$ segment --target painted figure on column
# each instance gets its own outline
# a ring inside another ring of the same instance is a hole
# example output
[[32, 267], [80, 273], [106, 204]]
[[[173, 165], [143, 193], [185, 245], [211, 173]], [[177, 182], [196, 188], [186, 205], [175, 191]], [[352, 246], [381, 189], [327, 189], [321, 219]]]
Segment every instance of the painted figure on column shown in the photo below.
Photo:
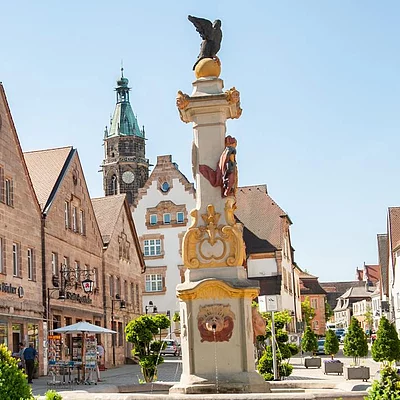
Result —
[[225, 148], [222, 154], [221, 154], [219, 162], [215, 171], [208, 166], [203, 164], [199, 166], [199, 171], [210, 183], [214, 187], [221, 187], [221, 197], [235, 196], [238, 184], [238, 176], [236, 158], [236, 150], [237, 142], [235, 138], [231, 136], [227, 136], [225, 139]]

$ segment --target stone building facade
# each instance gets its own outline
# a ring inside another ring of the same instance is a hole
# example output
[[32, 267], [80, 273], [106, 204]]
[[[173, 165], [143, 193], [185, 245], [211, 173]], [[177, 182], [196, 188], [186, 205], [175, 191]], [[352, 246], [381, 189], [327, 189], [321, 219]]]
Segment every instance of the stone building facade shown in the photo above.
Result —
[[131, 351], [133, 346], [125, 341], [124, 329], [128, 322], [141, 314], [142, 306], [142, 274], [145, 270], [144, 260], [129, 205], [125, 194], [92, 199], [93, 205], [104, 243], [103, 251], [104, 285], [105, 326], [116, 331], [118, 335], [106, 335], [105, 340], [106, 347], [112, 351], [106, 351], [106, 363], [118, 365], [125, 363], [126, 359], [132, 357]]
[[0, 342], [6, 345], [14, 353], [19, 351], [18, 343], [22, 341], [26, 345], [32, 343], [42, 356], [43, 320], [44, 311], [43, 294], [41, 287], [42, 280], [41, 221], [40, 209], [32, 186], [6, 97], [3, 86], [0, 82]]
[[143, 278], [143, 312], [155, 310], [148, 305], [152, 304], [157, 307], [158, 312], [165, 313], [169, 312], [170, 316], [179, 309], [176, 293], [176, 285], [183, 281], [184, 272], [181, 249], [182, 245], [182, 239], [190, 221], [190, 212], [195, 206], [195, 193], [193, 185], [179, 170], [177, 165], [172, 160], [171, 155], [157, 156], [157, 163], [144, 187], [139, 192], [133, 214], [146, 265], [146, 272]]

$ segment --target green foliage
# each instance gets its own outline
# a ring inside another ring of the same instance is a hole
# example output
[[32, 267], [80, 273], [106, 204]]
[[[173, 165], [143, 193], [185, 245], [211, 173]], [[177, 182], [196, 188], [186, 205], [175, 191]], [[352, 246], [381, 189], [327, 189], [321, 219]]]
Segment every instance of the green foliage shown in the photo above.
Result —
[[373, 324], [373, 314], [371, 306], [367, 305], [365, 314], [364, 314], [366, 325], [368, 326], [369, 336], [371, 336]]
[[127, 341], [133, 344], [133, 348], [132, 352], [139, 357], [139, 363], [142, 368], [142, 372], [146, 382], [151, 382], [156, 378], [157, 372], [157, 365], [161, 364], [164, 360], [160, 354], [160, 349], [166, 344], [160, 340], [156, 340], [156, 336], [161, 332], [161, 329], [167, 329], [170, 325], [170, 320], [164, 314], [160, 314], [156, 315], [143, 315], [129, 322], [125, 328], [126, 338]]
[[390, 366], [385, 366], [381, 371], [380, 376], [380, 380], [375, 380], [372, 385], [368, 393], [368, 396], [364, 399], [369, 400], [395, 400], [400, 398], [400, 378], [398, 374], [396, 369]]
[[315, 310], [311, 306], [309, 297], [307, 296], [303, 302], [301, 304], [302, 318], [306, 325], [309, 326], [311, 322], [315, 315]]
[[[298, 347], [294, 344], [288, 343], [289, 338], [285, 329], [287, 324], [291, 322], [291, 316], [288, 310], [274, 313], [275, 339], [276, 339], [277, 349], [276, 353], [278, 372], [279, 376], [289, 376], [294, 368], [288, 363], [291, 356], [298, 353]], [[265, 346], [264, 341], [268, 338], [272, 340], [272, 320], [271, 313], [263, 313], [262, 315], [266, 320], [267, 324], [265, 336], [258, 336], [257, 338], [258, 344], [262, 346], [263, 352], [258, 363], [258, 370], [265, 380], [274, 380], [273, 367], [272, 346]]]
[[327, 323], [334, 314], [332, 309], [329, 303], [325, 299], [325, 320]]
[[385, 316], [382, 316], [380, 320], [378, 329], [377, 334], [377, 338], [373, 344], [371, 349], [372, 353], [372, 358], [375, 360], [373, 361], [382, 362], [387, 365], [395, 361], [400, 359], [400, 341], [397, 334], [395, 326], [389, 322]]
[[45, 399], [48, 400], [62, 400], [62, 395], [53, 390], [48, 390], [45, 394]]
[[330, 355], [333, 360], [335, 354], [339, 351], [339, 341], [334, 331], [329, 329], [326, 333], [325, 342], [324, 346], [325, 354]]
[[344, 345], [343, 349], [344, 355], [353, 357], [354, 364], [359, 366], [359, 361], [360, 357], [364, 357], [368, 355], [368, 344], [366, 336], [360, 325], [359, 321], [354, 317], [352, 317], [351, 322], [344, 340]]
[[307, 326], [305, 331], [303, 335], [301, 345], [304, 352], [310, 352], [314, 353], [317, 351], [318, 347], [318, 343], [317, 338], [310, 326]]
[[179, 312], [175, 312], [172, 319], [174, 323], [180, 322], [180, 314]]
[[26, 376], [18, 367], [18, 363], [17, 359], [13, 358], [10, 352], [5, 345], [1, 344], [0, 347], [0, 387], [1, 399], [14, 400], [32, 400], [34, 399], [30, 385], [27, 383]]

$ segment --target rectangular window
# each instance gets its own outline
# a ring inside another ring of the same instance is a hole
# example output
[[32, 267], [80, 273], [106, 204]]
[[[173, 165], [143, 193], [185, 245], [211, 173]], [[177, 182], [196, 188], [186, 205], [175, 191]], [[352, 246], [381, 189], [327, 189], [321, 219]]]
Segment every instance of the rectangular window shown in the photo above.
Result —
[[5, 181], [5, 203], [9, 206], [13, 206], [13, 182], [10, 178], [6, 178]]
[[81, 278], [80, 280], [80, 266], [79, 261], [75, 261], [74, 267], [75, 273], [75, 280], [78, 282], [80, 282]]
[[65, 223], [65, 228], [68, 229], [70, 225], [70, 205], [68, 201], [65, 201], [64, 209]]
[[28, 247], [27, 256], [28, 275], [28, 279], [30, 280], [34, 280], [34, 258], [33, 249], [29, 248]]
[[161, 255], [161, 239], [152, 239], [148, 240], [145, 240], [144, 243], [144, 255], [147, 256], [152, 256]]
[[121, 281], [120, 277], [117, 277], [116, 280], [116, 295], [119, 295], [121, 298]]
[[163, 213], [163, 223], [166, 224], [170, 224], [171, 220], [170, 214], [169, 213], [165, 213], [164, 215]]
[[146, 292], [152, 292], [161, 291], [163, 290], [162, 283], [162, 275], [160, 274], [148, 274], [150, 275], [146, 275]]
[[184, 221], [184, 213], [182, 212], [177, 212], [176, 216], [177, 222], [178, 223], [183, 223]]
[[156, 225], [157, 223], [157, 216], [156, 214], [152, 214], [151, 216], [150, 214], [150, 225]]
[[52, 275], [54, 276], [58, 276], [58, 254], [56, 253], [52, 253], [52, 262], [51, 260], [52, 268]]
[[318, 308], [318, 304], [317, 299], [311, 299], [311, 306], [313, 309], [317, 309]]
[[109, 279], [109, 283], [110, 295], [113, 299], [114, 297], [114, 280], [113, 276], [110, 276]]
[[128, 283], [125, 279], [124, 284], [124, 292], [123, 294], [125, 301], [128, 301], [128, 295], [129, 297], [128, 288]]
[[4, 203], [5, 202], [4, 189], [4, 170], [3, 166], [0, 166], [0, 202]]
[[80, 210], [79, 217], [79, 232], [81, 235], [85, 235], [85, 218], [84, 211], [82, 210]]
[[120, 346], [123, 346], [123, 326], [122, 322], [118, 322], [118, 344], [116, 345]]
[[97, 268], [93, 268], [93, 278], [92, 278], [94, 282], [93, 287], [94, 289], [98, 288], [98, 270]]
[[135, 308], [137, 312], [140, 308], [140, 295], [139, 284], [136, 284], [135, 292], [136, 298], [136, 308]]
[[76, 232], [78, 231], [77, 226], [77, 208], [74, 206], [73, 205], [72, 212], [72, 228], [74, 232]]
[[131, 303], [134, 310], [135, 310], [136, 306], [135, 301], [135, 293], [134, 284], [132, 283], [131, 282], [130, 287]]
[[17, 277], [20, 273], [19, 258], [19, 246], [17, 243], [13, 243], [13, 276]]
[[0, 237], [0, 273], [5, 273], [5, 267], [4, 258], [5, 254], [4, 250], [5, 240], [3, 237]]

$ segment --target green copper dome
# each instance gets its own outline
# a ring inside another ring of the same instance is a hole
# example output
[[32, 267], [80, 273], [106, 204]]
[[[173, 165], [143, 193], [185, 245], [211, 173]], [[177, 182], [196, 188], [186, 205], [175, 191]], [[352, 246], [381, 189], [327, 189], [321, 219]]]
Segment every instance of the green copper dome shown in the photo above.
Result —
[[130, 89], [128, 86], [129, 80], [123, 76], [123, 68], [121, 68], [121, 78], [117, 82], [116, 92], [117, 94], [117, 101], [114, 113], [110, 123], [110, 130], [105, 132], [106, 138], [117, 136], [135, 136], [144, 137], [144, 131], [140, 129], [136, 117], [133, 112], [129, 99], [129, 93]]

